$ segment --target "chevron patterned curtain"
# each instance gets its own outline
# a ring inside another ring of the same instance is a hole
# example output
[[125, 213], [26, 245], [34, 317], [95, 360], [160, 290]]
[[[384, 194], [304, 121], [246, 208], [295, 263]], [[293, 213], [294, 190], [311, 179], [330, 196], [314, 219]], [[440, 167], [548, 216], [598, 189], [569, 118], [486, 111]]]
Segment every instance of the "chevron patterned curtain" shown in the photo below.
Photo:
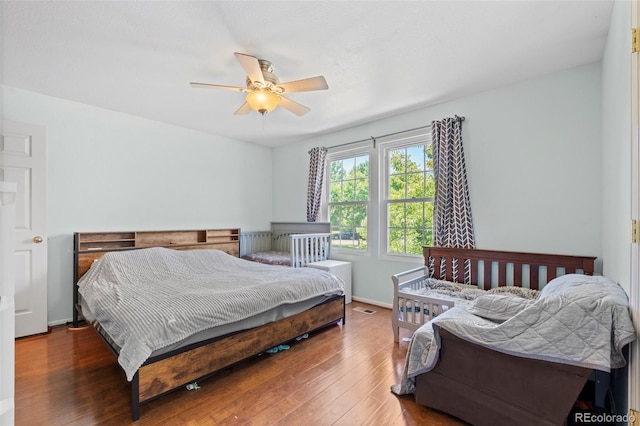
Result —
[[327, 148], [323, 147], [315, 147], [309, 151], [310, 157], [308, 186], [307, 197], [307, 222], [316, 222], [319, 214], [324, 176], [325, 163], [327, 154]]
[[[475, 248], [475, 242], [472, 219], [462, 140], [461, 123], [463, 118], [456, 116], [454, 117], [432, 122], [431, 129], [435, 184], [433, 242], [435, 246], [463, 248]], [[469, 282], [469, 265], [465, 265], [465, 282]], [[452, 270], [457, 272], [457, 265], [452, 265]]]

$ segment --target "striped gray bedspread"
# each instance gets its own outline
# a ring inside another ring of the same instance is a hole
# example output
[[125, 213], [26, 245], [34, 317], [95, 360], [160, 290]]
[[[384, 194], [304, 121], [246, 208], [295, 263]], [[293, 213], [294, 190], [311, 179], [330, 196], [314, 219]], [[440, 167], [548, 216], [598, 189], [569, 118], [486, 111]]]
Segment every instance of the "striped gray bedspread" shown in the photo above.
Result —
[[343, 283], [333, 275], [314, 268], [293, 268], [261, 264], [237, 258], [218, 250], [201, 250], [183, 251], [160, 248], [145, 249], [107, 253], [94, 263], [78, 283], [79, 291], [95, 318], [120, 348], [118, 360], [130, 382], [137, 370], [153, 351], [175, 343], [205, 329], [239, 321], [282, 305], [310, 299], [317, 296], [343, 294]]

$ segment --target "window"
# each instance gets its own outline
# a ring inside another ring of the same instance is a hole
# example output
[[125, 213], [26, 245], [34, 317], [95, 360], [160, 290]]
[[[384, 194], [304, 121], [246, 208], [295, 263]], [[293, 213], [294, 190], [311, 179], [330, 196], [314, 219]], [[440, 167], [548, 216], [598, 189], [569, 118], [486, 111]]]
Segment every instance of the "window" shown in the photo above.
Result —
[[370, 198], [370, 163], [368, 154], [351, 154], [351, 156], [333, 159], [329, 160], [329, 189], [328, 212], [331, 225], [332, 241], [332, 247], [360, 251], [367, 251], [368, 215], [368, 210]]
[[386, 242], [386, 253], [392, 255], [422, 255], [422, 245], [432, 245], [433, 221], [433, 206], [435, 191], [435, 182], [433, 170], [433, 161], [430, 137], [424, 134], [412, 138], [389, 142], [383, 146], [384, 160], [381, 164], [384, 169], [383, 175], [384, 185], [381, 217], [386, 219], [386, 237], [381, 238], [381, 242]]
[[435, 184], [430, 133], [423, 128], [399, 135], [378, 138], [375, 147], [362, 147], [329, 153], [327, 160], [325, 201], [323, 205], [323, 214], [331, 224], [332, 249], [344, 250], [354, 254], [376, 254], [382, 257], [396, 258], [401, 257], [422, 258], [422, 245], [432, 245]]

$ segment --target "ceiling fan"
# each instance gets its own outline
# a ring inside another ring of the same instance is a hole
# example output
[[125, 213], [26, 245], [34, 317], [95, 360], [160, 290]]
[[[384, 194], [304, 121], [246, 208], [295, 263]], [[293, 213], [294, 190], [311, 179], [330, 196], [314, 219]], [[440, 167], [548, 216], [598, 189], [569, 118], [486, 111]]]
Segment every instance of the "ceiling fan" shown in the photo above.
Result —
[[248, 114], [252, 109], [263, 115], [272, 111], [279, 106], [299, 116], [309, 113], [310, 109], [284, 96], [284, 94], [329, 89], [324, 76], [319, 76], [283, 83], [279, 83], [277, 76], [273, 73], [273, 68], [270, 61], [257, 58], [253, 56], [235, 52], [234, 54], [247, 75], [246, 82], [246, 87], [241, 87], [191, 82], [191, 87], [198, 88], [223, 89], [246, 93], [246, 101], [233, 113], [237, 115]]

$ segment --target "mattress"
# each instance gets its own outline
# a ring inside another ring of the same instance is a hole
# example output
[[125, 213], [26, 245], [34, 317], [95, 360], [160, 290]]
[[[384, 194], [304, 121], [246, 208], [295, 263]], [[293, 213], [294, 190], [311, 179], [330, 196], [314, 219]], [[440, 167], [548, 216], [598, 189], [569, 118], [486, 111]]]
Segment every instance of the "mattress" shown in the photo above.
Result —
[[247, 254], [241, 257], [242, 259], [265, 264], [287, 266], [291, 266], [291, 254], [286, 252], [276, 251], [267, 251], [265, 252], [260, 252]]
[[[220, 326], [207, 329], [192, 335], [178, 342], [152, 352], [149, 358], [159, 356], [204, 342], [213, 339], [237, 332], [257, 327], [306, 311], [331, 299], [331, 296], [319, 296], [311, 299], [296, 303], [287, 304], [236, 322]], [[95, 317], [81, 296], [79, 301], [85, 320], [92, 324], [101, 336], [106, 340], [116, 353], [120, 353], [120, 348], [113, 339], [95, 318]]]

